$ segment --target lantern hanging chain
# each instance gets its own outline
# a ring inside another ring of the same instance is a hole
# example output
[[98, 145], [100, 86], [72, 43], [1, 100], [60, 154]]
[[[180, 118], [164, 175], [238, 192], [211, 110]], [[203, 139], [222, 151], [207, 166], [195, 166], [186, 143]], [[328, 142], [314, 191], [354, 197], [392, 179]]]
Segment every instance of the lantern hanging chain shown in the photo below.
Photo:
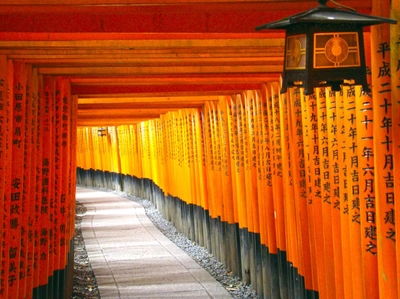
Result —
[[352, 11], [356, 11], [355, 9], [345, 5], [340, 4], [333, 0], [328, 0], [331, 2], [336, 5], [340, 8], [344, 8], [349, 10]]

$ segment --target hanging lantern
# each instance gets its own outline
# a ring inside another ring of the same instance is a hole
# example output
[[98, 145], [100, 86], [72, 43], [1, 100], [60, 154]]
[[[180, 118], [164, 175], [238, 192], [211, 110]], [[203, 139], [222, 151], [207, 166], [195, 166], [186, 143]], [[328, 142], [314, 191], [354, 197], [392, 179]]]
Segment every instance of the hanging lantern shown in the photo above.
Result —
[[363, 27], [384, 23], [397, 24], [396, 20], [360, 14], [349, 8], [334, 8], [326, 6], [327, 0], [323, 1], [319, 0], [319, 7], [270, 23], [256, 27], [256, 30], [269, 29], [286, 29], [283, 79], [281, 92], [285, 93], [288, 87], [304, 87], [305, 95], [314, 94], [314, 87], [322, 87], [331, 86], [333, 91], [340, 91], [342, 85], [362, 85], [363, 91], [370, 92], [367, 82], [363, 35]]
[[106, 128], [102, 127], [98, 129], [98, 136], [101, 136], [102, 137], [107, 135], [106, 130]]

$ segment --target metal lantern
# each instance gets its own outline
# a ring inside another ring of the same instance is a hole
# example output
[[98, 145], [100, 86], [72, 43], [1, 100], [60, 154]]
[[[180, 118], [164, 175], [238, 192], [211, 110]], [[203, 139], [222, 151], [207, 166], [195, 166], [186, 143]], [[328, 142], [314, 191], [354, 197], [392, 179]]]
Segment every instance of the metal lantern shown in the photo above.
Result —
[[397, 24], [396, 20], [360, 14], [349, 8], [333, 8], [326, 5], [327, 1], [319, 1], [319, 6], [315, 8], [278, 21], [259, 26], [255, 30], [270, 29], [286, 29], [283, 79], [281, 92], [285, 93], [288, 87], [304, 87], [305, 95], [314, 94], [314, 87], [322, 87], [331, 86], [333, 91], [339, 91], [342, 85], [361, 85], [364, 91], [370, 91], [367, 83], [363, 36], [363, 27], [384, 23]]
[[106, 130], [106, 128], [102, 127], [98, 129], [98, 136], [101, 136], [102, 137], [107, 135]]

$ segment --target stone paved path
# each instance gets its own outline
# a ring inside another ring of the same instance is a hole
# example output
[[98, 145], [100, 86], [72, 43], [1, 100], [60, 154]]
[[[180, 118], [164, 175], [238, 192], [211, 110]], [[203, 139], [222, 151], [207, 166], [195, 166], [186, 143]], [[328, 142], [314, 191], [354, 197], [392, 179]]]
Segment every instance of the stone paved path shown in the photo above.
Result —
[[87, 212], [82, 221], [82, 231], [91, 264], [97, 280], [101, 298], [180, 298], [188, 298], [192, 299], [213, 298], [219, 299], [232, 298], [230, 294], [205, 270], [160, 232], [152, 223], [146, 215], [143, 207], [137, 203], [113, 194], [87, 188], [77, 187], [77, 200], [87, 207]]

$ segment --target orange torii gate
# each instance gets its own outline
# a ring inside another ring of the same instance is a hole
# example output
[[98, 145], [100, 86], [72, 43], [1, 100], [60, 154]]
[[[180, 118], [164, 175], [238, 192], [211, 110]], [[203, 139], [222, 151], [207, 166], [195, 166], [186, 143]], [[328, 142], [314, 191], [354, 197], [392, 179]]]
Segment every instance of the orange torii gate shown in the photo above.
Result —
[[[0, 298], [67, 298], [71, 289], [76, 164], [79, 184], [116, 189], [153, 200], [167, 218], [192, 239], [204, 246], [265, 297], [319, 298], [397, 298], [400, 268], [395, 216], [399, 209], [396, 201], [400, 186], [399, 89], [398, 26], [373, 28], [365, 32], [372, 93], [364, 94], [357, 85], [336, 93], [328, 89], [317, 89], [315, 95], [305, 97], [300, 90], [290, 89], [287, 94], [279, 94], [278, 75], [282, 69], [284, 40], [281, 33], [253, 34], [254, 26], [272, 18], [313, 5], [310, 1], [190, 1], [168, 0], [156, 6], [135, 5], [139, 1], [127, 0], [131, 5], [114, 7], [115, 0], [104, 1], [108, 6], [93, 5], [96, 1], [69, 0], [61, 5], [50, 6], [51, 0], [23, 1], [4, 0], [0, 6], [0, 193], [1, 212]], [[360, 11], [399, 19], [399, 1], [348, 1]], [[106, 136], [100, 137], [97, 133], [100, 128], [106, 128]]]

